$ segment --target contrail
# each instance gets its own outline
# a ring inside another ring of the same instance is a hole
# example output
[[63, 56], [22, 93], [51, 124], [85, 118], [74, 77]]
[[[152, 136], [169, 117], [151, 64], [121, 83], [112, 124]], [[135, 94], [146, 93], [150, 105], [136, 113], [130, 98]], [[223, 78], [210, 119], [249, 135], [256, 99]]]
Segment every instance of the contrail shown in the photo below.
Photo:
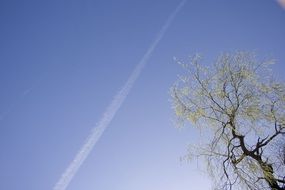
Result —
[[126, 98], [137, 79], [140, 75], [141, 72], [147, 63], [147, 61], [150, 57], [156, 47], [161, 40], [177, 14], [185, 4], [187, 0], [182, 0], [176, 8], [170, 15], [159, 32], [155, 39], [150, 46], [129, 77], [127, 81], [118, 93], [114, 97], [112, 101], [104, 113], [101, 119], [93, 129], [83, 145], [73, 160], [62, 175], [59, 180], [54, 187], [53, 190], [65, 190], [70, 183], [72, 179], [86, 159], [94, 146], [100, 138], [109, 124], [112, 120]]
[[18, 107], [18, 106], [25, 97], [29, 95], [32, 91], [40, 85], [42, 78], [41, 78], [35, 82], [31, 87], [26, 89], [23, 91], [22, 92], [15, 101], [12, 102], [4, 112], [0, 114], [0, 122], [6, 118], [10, 113], [14, 111], [14, 109]]
[[17, 106], [22, 100], [26, 96], [32, 91], [34, 87], [30, 87], [32, 88], [29, 88], [23, 91], [18, 98], [18, 100], [13, 101], [8, 107], [1, 115], [0, 113], [0, 122], [6, 118]]

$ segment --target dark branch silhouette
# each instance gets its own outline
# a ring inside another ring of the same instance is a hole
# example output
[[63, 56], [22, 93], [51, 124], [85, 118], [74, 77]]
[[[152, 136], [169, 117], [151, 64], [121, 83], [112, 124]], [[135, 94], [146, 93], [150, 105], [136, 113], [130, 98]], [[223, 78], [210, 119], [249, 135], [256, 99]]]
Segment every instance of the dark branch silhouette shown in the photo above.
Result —
[[178, 119], [183, 122], [188, 121], [205, 131], [207, 138], [204, 142], [204, 147], [190, 147], [191, 150], [189, 154], [205, 159], [210, 173], [216, 181], [216, 189], [252, 189], [257, 190], [262, 189], [285, 190], [285, 142], [284, 138], [285, 132], [285, 88], [283, 84], [273, 79], [270, 74], [268, 67], [272, 62], [268, 61], [257, 61], [253, 54], [245, 52], [240, 52], [233, 54], [222, 54], [211, 68], [203, 67], [200, 63], [201, 58], [198, 56], [191, 57], [190, 63], [177, 62], [185, 69], [185, 75], [179, 79], [172, 88], [173, 105]]

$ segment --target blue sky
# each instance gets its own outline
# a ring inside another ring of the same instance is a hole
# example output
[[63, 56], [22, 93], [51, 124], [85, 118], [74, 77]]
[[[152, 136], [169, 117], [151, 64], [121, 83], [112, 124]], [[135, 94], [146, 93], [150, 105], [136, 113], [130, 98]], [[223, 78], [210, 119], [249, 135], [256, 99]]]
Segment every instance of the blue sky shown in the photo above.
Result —
[[[123, 85], [154, 39], [169, 15], [181, 1], [177, 0], [168, 1], [132, 0], [86, 0], [32, 1], [2, 0], [0, 4], [0, 106], [0, 151], [0, 189], [16, 190], [20, 189], [35, 190], [51, 190], [84, 142], [90, 131], [97, 123], [114, 96]], [[114, 190], [140, 190], [151, 189], [184, 190], [188, 189], [203, 190], [210, 190], [210, 182], [195, 162], [190, 164], [185, 162], [180, 162], [179, 158], [186, 154], [187, 145], [199, 138], [198, 132], [191, 128], [179, 130], [173, 124], [174, 117], [169, 100], [169, 88], [181, 70], [173, 61], [173, 56], [184, 58], [198, 52], [205, 56], [206, 64], [222, 52], [241, 50], [255, 51], [262, 58], [273, 57], [278, 61], [273, 69], [277, 76], [284, 80], [285, 42], [285, 11], [274, 0], [216, 0], [188, 0], [154, 51], [146, 66], [126, 100], [82, 167], [69, 185], [68, 190], [91, 190], [95, 189]]]

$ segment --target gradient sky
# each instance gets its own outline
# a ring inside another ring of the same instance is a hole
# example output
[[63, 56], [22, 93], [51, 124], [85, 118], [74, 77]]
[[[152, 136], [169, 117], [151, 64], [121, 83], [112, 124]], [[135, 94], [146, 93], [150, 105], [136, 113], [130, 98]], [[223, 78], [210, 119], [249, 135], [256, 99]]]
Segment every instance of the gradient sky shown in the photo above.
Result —
[[[51, 190], [84, 142], [90, 131], [100, 119], [113, 97], [125, 82], [152, 42], [168, 16], [180, 2], [180, 0], [65, 0], [38, 1], [0, 0], [0, 7], [0, 131], [0, 189], [11, 190]], [[202, 164], [181, 162], [179, 158], [186, 154], [187, 145], [199, 139], [198, 132], [192, 128], [176, 129], [172, 121], [174, 117], [169, 100], [169, 89], [182, 69], [173, 60], [173, 56], [183, 59], [198, 52], [205, 56], [206, 64], [222, 52], [241, 50], [255, 51], [261, 59], [274, 57], [277, 61], [273, 69], [277, 76], [284, 81], [285, 57], [285, 11], [273, 0], [189, 0], [178, 14], [162, 40], [153, 53], [145, 69], [121, 108], [69, 186], [67, 190], [178, 190], [210, 190], [210, 182], [206, 174], [201, 171]]]

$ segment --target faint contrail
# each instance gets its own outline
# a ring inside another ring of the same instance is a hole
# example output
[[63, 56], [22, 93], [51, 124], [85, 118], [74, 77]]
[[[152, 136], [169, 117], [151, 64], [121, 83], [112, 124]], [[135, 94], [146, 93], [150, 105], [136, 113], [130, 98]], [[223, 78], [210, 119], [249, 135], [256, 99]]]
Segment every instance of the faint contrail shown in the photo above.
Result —
[[33, 87], [30, 88], [25, 90], [20, 94], [20, 95], [17, 100], [13, 101], [4, 112], [0, 114], [0, 122], [6, 118], [17, 106], [22, 100], [22, 99], [30, 93], [33, 89]]
[[83, 145], [73, 160], [62, 175], [59, 180], [54, 187], [53, 190], [65, 190], [78, 170], [85, 160], [98, 140], [99, 140], [101, 136], [119, 109], [126, 98], [135, 82], [139, 76], [142, 70], [146, 66], [147, 61], [158, 44], [163, 37], [176, 15], [184, 5], [187, 0], [182, 0], [180, 3], [168, 18], [155, 39], [131, 74], [127, 81], [118, 93], [116, 94], [111, 103], [107, 108], [103, 115], [101, 119], [93, 129]]
[[[15, 107], [16, 109], [26, 96], [27, 96], [36, 88], [41, 84], [43, 77], [40, 78], [31, 85], [32, 86], [28, 88], [23, 91], [19, 95], [16, 100], [12, 101], [5, 111], [0, 114], [0, 122], [6, 118], [10, 113], [14, 111]], [[44, 74], [42, 74], [44, 77], [45, 72]]]

